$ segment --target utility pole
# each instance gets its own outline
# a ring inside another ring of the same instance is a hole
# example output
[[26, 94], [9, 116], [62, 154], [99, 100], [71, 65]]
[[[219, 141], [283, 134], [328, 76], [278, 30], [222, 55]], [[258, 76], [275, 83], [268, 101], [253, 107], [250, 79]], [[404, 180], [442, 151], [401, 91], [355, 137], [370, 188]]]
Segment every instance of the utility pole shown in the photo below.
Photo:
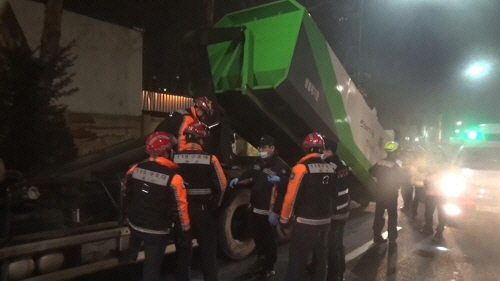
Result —
[[360, 0], [360, 6], [359, 25], [358, 44], [358, 59], [357, 76], [357, 80], [358, 86], [361, 86], [361, 70], [360, 72], [361, 66], [361, 58], [362, 54], [361, 51], [362, 37], [363, 17], [364, 0]]
[[439, 114], [438, 119], [438, 144], [442, 144], [442, 136], [443, 128], [442, 124], [443, 120], [443, 115], [441, 114], [443, 113]]
[[62, 20], [63, 0], [48, 0], [45, 11], [45, 18], [42, 36], [41, 40], [40, 53], [40, 58], [43, 60], [47, 60], [51, 57], [56, 55], [59, 50], [59, 44], [61, 36], [61, 24]]
[[213, 27], [214, 23], [214, 1], [216, 0], [205, 0], [205, 11], [206, 23], [206, 27], [210, 28]]

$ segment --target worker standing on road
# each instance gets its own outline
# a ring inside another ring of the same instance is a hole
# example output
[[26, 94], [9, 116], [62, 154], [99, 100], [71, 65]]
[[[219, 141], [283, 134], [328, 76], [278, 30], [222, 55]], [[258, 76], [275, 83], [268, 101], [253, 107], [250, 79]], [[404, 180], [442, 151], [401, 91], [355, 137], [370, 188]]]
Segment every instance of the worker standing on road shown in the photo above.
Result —
[[188, 206], [184, 184], [182, 177], [176, 173], [178, 166], [168, 158], [172, 156], [173, 138], [170, 134], [163, 132], [157, 132], [150, 135], [146, 143], [146, 151], [150, 156], [149, 161], [134, 165], [127, 173], [125, 185], [125, 203], [128, 208], [128, 216], [130, 232], [129, 249], [124, 253], [123, 260], [131, 262], [136, 260], [142, 241], [145, 245], [145, 258], [143, 270], [143, 281], [160, 280], [160, 271], [166, 246], [173, 230], [172, 225], [187, 235], [190, 228], [190, 222], [188, 214]]
[[327, 273], [327, 257], [328, 253], [327, 242], [327, 237], [330, 227], [333, 201], [336, 197], [335, 176], [334, 168], [320, 158], [325, 146], [323, 137], [317, 133], [310, 133], [304, 140], [302, 146], [306, 154], [293, 168], [283, 205], [281, 213], [280, 223], [284, 225], [290, 223], [290, 219], [294, 215], [296, 223], [292, 232], [289, 254], [289, 260], [285, 281], [302, 280], [302, 274], [306, 271], [307, 263], [311, 253], [315, 258], [312, 281], [324, 281]]
[[415, 187], [415, 195], [413, 200], [411, 209], [412, 213], [412, 218], [416, 218], [418, 214], [418, 209], [420, 201], [425, 202], [426, 194], [426, 189], [424, 184], [425, 178], [425, 174], [427, 162], [426, 151], [421, 147], [416, 153], [414, 161], [412, 161], [412, 182]]
[[275, 140], [271, 136], [265, 135], [259, 140], [258, 148], [260, 157], [255, 161], [254, 165], [243, 173], [241, 177], [231, 180], [230, 187], [234, 187], [237, 185], [252, 184], [251, 197], [251, 213], [250, 218], [253, 237], [256, 245], [257, 257], [256, 262], [248, 269], [251, 273], [256, 274], [259, 279], [266, 279], [275, 275], [274, 266], [277, 260], [277, 252], [276, 229], [281, 211], [290, 173], [290, 169], [288, 165], [279, 158], [275, 145]]
[[[403, 206], [399, 209], [404, 213], [409, 214], [410, 210], [412, 210], [412, 204], [414, 200], [414, 184], [409, 184], [402, 187], [401, 191], [401, 195], [403, 199]], [[412, 168], [413, 156], [413, 152], [410, 148], [406, 148], [402, 153], [402, 160], [401, 158], [403, 170], [407, 174], [410, 179], [413, 173]]]
[[377, 184], [376, 207], [373, 226], [374, 236], [374, 243], [382, 243], [387, 241], [381, 235], [385, 223], [384, 214], [386, 209], [388, 213], [388, 235], [391, 247], [395, 247], [398, 234], [397, 231], [397, 218], [398, 214], [397, 209], [398, 191], [400, 187], [406, 184], [410, 184], [406, 174], [402, 170], [400, 162], [397, 158], [397, 151], [399, 146], [397, 142], [391, 141], [384, 145], [384, 149], [388, 153], [386, 158], [377, 162], [369, 171], [372, 176], [376, 178]]
[[328, 237], [328, 266], [327, 281], [344, 281], [343, 275], [346, 269], [345, 258], [345, 251], [343, 241], [344, 231], [345, 225], [349, 216], [349, 206], [350, 202], [349, 189], [349, 178], [352, 174], [350, 169], [343, 160], [342, 161], [336, 153], [337, 147], [337, 143], [329, 139], [325, 139], [325, 149], [323, 155], [324, 161], [329, 164], [334, 168], [336, 177], [336, 189], [337, 195], [333, 205], [333, 213], [332, 220]]
[[184, 150], [189, 147], [185, 138], [184, 131], [188, 125], [194, 122], [201, 122], [207, 125], [209, 125], [214, 114], [212, 103], [207, 97], [199, 97], [194, 99], [194, 105], [189, 108], [177, 110], [173, 112], [156, 127], [155, 132], [161, 131], [171, 133], [177, 140], [177, 151]]
[[433, 226], [433, 218], [435, 210], [437, 209], [438, 215], [438, 223], [434, 237], [435, 239], [440, 240], [443, 238], [443, 232], [445, 228], [446, 224], [446, 215], [444, 211], [444, 206], [446, 199], [445, 195], [440, 186], [440, 182], [443, 178], [442, 167], [444, 161], [439, 161], [438, 163], [434, 163], [431, 165], [429, 165], [427, 176], [424, 182], [425, 187], [427, 192], [425, 202], [425, 223], [421, 231], [422, 234], [427, 235], [431, 235], [434, 233]]
[[[219, 206], [227, 184], [226, 178], [217, 157], [203, 151], [202, 147], [208, 133], [205, 125], [200, 122], [193, 122], [187, 126], [184, 132], [187, 147], [174, 156], [174, 162], [180, 166], [180, 174], [186, 182], [186, 189], [188, 197], [189, 211], [193, 235], [197, 240], [201, 248], [202, 258], [202, 270], [205, 281], [218, 281], [218, 277], [216, 261], [217, 242], [216, 231], [216, 221], [214, 213]], [[178, 261], [186, 266], [189, 266], [189, 261]]]

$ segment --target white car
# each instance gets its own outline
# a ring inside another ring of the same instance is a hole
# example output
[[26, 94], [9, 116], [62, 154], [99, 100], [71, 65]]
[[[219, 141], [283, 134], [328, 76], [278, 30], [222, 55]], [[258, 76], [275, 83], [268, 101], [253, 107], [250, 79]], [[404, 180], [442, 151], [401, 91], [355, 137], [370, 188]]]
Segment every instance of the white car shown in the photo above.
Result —
[[445, 210], [450, 216], [466, 216], [472, 212], [479, 214], [485, 213], [490, 214], [500, 214], [500, 142], [480, 142], [472, 144], [468, 144], [461, 147], [457, 155], [449, 172], [445, 173], [440, 182], [441, 188], [447, 199]]

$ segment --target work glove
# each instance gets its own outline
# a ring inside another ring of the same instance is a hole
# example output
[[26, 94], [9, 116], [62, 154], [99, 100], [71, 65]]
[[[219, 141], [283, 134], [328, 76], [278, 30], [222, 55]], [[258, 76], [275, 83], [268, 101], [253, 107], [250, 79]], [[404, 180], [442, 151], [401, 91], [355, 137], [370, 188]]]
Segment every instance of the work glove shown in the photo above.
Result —
[[276, 214], [278, 213], [271, 212], [268, 216], [268, 220], [271, 226], [276, 226], [278, 224], [280, 215]]
[[288, 221], [285, 222], [283, 219], [280, 219], [279, 222], [279, 227], [281, 232], [286, 233], [287, 229], [289, 228], [290, 222]]
[[234, 188], [237, 183], [238, 185], [239, 179], [237, 178], [235, 178], [231, 180], [229, 184], [230, 189], [231, 188]]
[[192, 234], [190, 230], [186, 230], [182, 231], [178, 231], [178, 235], [176, 238], [176, 246], [183, 249], [191, 249], [192, 245]]
[[279, 183], [280, 181], [280, 177], [275, 175], [274, 176], [270, 175], [268, 175], [268, 181], [272, 183]]
[[40, 193], [38, 188], [36, 186], [32, 186], [28, 188], [27, 193], [27, 198], [31, 200], [35, 200], [39, 198], [40, 197]]

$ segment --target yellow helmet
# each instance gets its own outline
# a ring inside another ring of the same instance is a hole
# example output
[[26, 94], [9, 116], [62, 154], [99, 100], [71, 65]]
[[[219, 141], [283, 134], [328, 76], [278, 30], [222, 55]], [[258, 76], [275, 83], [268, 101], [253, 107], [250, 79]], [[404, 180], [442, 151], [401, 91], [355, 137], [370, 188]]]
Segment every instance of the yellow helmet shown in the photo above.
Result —
[[393, 152], [395, 151], [399, 148], [399, 144], [397, 142], [393, 141], [390, 141], [385, 144], [384, 149], [385, 150], [388, 152]]

